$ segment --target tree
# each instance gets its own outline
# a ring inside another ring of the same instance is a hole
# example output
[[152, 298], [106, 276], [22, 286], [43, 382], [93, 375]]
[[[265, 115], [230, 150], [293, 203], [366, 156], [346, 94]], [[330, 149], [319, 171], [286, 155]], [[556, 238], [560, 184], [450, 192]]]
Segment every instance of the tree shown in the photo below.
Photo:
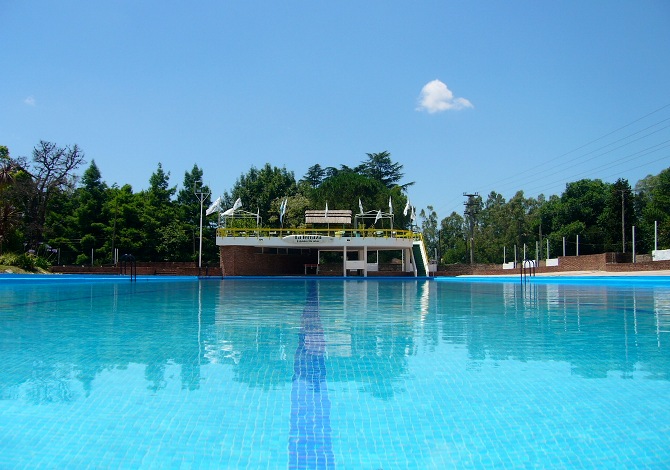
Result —
[[475, 239], [478, 238], [479, 232], [479, 226], [478, 217], [481, 212], [483, 207], [482, 198], [476, 193], [467, 195], [468, 199], [465, 205], [465, 209], [464, 214], [466, 218], [467, 229], [467, 240], [470, 256], [470, 262], [472, 265], [475, 261], [475, 257], [474, 255], [476, 248]]
[[232, 207], [236, 199], [240, 198], [244, 208], [250, 212], [258, 212], [263, 221], [267, 221], [274, 215], [278, 217], [277, 209], [279, 205], [278, 201], [290, 195], [296, 194], [297, 188], [294, 173], [282, 168], [274, 167], [267, 163], [260, 170], [253, 166], [247, 173], [240, 176], [236, 182], [230, 193], [225, 192], [223, 198], [224, 207]]
[[[82, 246], [80, 242], [83, 237], [90, 232], [90, 227], [80, 227], [79, 220], [76, 214], [81, 199], [76, 194], [76, 190], [68, 189], [57, 193], [51, 200], [45, 223], [44, 240], [46, 245], [57, 249], [59, 253], [58, 259], [64, 264], [80, 264], [89, 262], [89, 256], [82, 256], [77, 263], [78, 256], [82, 254]], [[90, 249], [87, 254], [90, 255]]]
[[[182, 259], [198, 259], [201, 208], [203, 220], [203, 237], [202, 241], [203, 247], [203, 263], [214, 263], [218, 258], [218, 252], [215, 242], [215, 226], [209, 224], [213, 217], [207, 217], [205, 211], [210, 204], [212, 196], [210, 188], [203, 183], [203, 170], [195, 164], [190, 172], [185, 172], [182, 189], [178, 192], [177, 201], [177, 208], [181, 224], [181, 231], [186, 235], [186, 241], [179, 246], [179, 253]], [[177, 242], [177, 228], [176, 224], [170, 229], [174, 233], [173, 242]], [[201, 207], [200, 197], [203, 198]], [[195, 194], [196, 188], [199, 194]]]
[[653, 238], [654, 228], [654, 224], [658, 223], [658, 249], [666, 249], [670, 248], [670, 167], [659, 173], [647, 190], [648, 190], [647, 201], [642, 211], [642, 215], [645, 231], [650, 239]]
[[121, 256], [128, 253], [139, 257], [143, 256], [142, 250], [145, 237], [142, 220], [145, 202], [143, 193], [133, 193], [132, 187], [127, 184], [119, 188], [116, 184], [109, 189], [109, 195], [103, 207], [104, 218], [109, 221], [105, 229], [105, 241], [102, 249], [112, 256], [117, 249]]
[[434, 256], [438, 248], [438, 221], [437, 214], [432, 206], [428, 205], [426, 210], [422, 209], [419, 215], [421, 219], [421, 228], [424, 242], [429, 256]]
[[144, 236], [141, 250], [139, 254], [140, 258], [148, 261], [155, 260], [165, 261], [174, 259], [172, 249], [177, 242], [172, 242], [168, 236], [176, 233], [173, 229], [166, 231], [167, 227], [172, 227], [173, 222], [178, 218], [172, 199], [176, 191], [176, 187], [170, 187], [169, 183], [170, 173], [163, 170], [162, 164], [158, 163], [157, 169], [151, 176], [149, 180], [150, 185], [149, 189], [140, 193], [144, 203], [141, 213], [142, 230]]
[[[367, 153], [367, 160], [363, 161], [359, 166], [355, 168], [356, 172], [374, 179], [380, 182], [388, 188], [392, 188], [393, 186], [397, 185], [404, 175], [402, 171], [403, 167], [400, 163], [395, 163], [391, 160], [389, 151], [385, 151], [377, 153]], [[405, 190], [414, 183], [413, 182], [400, 185], [401, 189]]]
[[168, 205], [172, 202], [172, 198], [176, 191], [176, 187], [170, 187], [169, 184], [170, 172], [165, 172], [162, 167], [162, 165], [159, 161], [156, 171], [151, 176], [149, 181], [150, 185], [149, 189], [147, 193], [151, 204], [155, 207], [163, 207]]
[[401, 193], [399, 187], [387, 188], [379, 180], [351, 171], [340, 171], [336, 175], [326, 178], [319, 187], [312, 192], [310, 199], [313, 208], [324, 208], [327, 202], [330, 209], [338, 209], [351, 210], [353, 214], [359, 213], [359, 199], [366, 210], [380, 210], [387, 213], [389, 206], [389, 197], [394, 211], [394, 227], [403, 228], [409, 224], [409, 213], [406, 217], [401, 211], [407, 201], [406, 197]]
[[[86, 258], [77, 263], [90, 262], [91, 248], [101, 250], [105, 229], [108, 222], [103, 212], [103, 208], [107, 195], [107, 186], [102, 180], [101, 172], [93, 159], [81, 178], [81, 185], [74, 193], [74, 201], [76, 205], [74, 212], [77, 233], [77, 237], [82, 239], [83, 254]], [[110, 253], [100, 252], [94, 256], [101, 262], [110, 259]], [[83, 239], [88, 236], [87, 246], [83, 246]]]
[[545, 201], [540, 210], [540, 215], [543, 232], [545, 235], [545, 239], [549, 241], [549, 251], [545, 254], [547, 258], [555, 257], [562, 254], [562, 236], [554, 229], [558, 228], [558, 224], [553, 221], [559, 211], [560, 205], [560, 197], [556, 195], [551, 195], [548, 200]]
[[540, 194], [537, 199], [531, 197], [526, 200], [528, 215], [527, 219], [528, 221], [530, 238], [533, 243], [531, 250], [534, 254], [533, 258], [544, 259], [546, 252], [545, 246], [545, 241], [550, 230], [548, 225], [547, 216], [543, 209], [545, 203], [545, 199], [544, 195]]
[[298, 194], [286, 197], [286, 206], [285, 213], [281, 222], [279, 217], [282, 201], [285, 199], [278, 198], [273, 201], [270, 212], [265, 222], [268, 226], [272, 226], [297, 227], [304, 225], [304, 219], [305, 211], [312, 207], [310, 200], [303, 194]]
[[321, 185], [313, 194], [311, 200], [315, 208], [323, 208], [327, 202], [332, 209], [348, 209], [356, 213], [358, 212], [358, 201], [361, 200], [363, 205], [375, 210], [389, 205], [383, 202], [383, 193], [386, 193], [386, 189], [378, 181], [350, 171], [346, 172], [338, 172], [336, 175], [326, 178]]
[[[576, 235], [580, 234], [579, 249], [579, 254], [591, 254], [602, 252], [604, 248], [604, 229], [598, 222], [600, 216], [605, 209], [607, 198], [610, 192], [609, 185], [598, 179], [592, 180], [584, 179], [576, 182], [568, 183], [560, 201], [559, 212], [554, 220], [557, 226], [553, 226], [553, 230], [568, 238], [571, 244], [576, 243]], [[582, 231], [576, 234], [575, 230], [580, 227], [584, 227]]]
[[[531, 226], [530, 217], [531, 219], [529, 199], [526, 198], [523, 191], [517, 191], [513, 197], [506, 204], [507, 223], [506, 225], [505, 246], [517, 246], [518, 250], [518, 259], [523, 259], [523, 247], [532, 245], [535, 240], [534, 231]], [[526, 257], [531, 256], [526, 252]]]
[[209, 187], [203, 183], [203, 170], [199, 168], [197, 164], [195, 164], [190, 172], [185, 172], [182, 187], [177, 194], [177, 203], [183, 212], [182, 216], [183, 220], [194, 226], [199, 225], [200, 215], [200, 200], [195, 193], [196, 188], [205, 195], [210, 194], [203, 199], [203, 205], [205, 209], [209, 206], [211, 198], [211, 191]]
[[333, 177], [337, 175], [342, 171], [354, 171], [344, 165], [343, 164], [341, 169], [339, 169], [335, 167], [326, 167], [324, 170], [324, 176], [325, 178], [329, 178]]
[[323, 169], [318, 163], [308, 168], [307, 172], [300, 181], [308, 184], [310, 188], [315, 188], [319, 186], [325, 178], [326, 174], [326, 169]]
[[507, 205], [503, 196], [492, 190], [478, 215], [479, 227], [476, 246], [477, 258], [478, 262], [497, 263], [503, 262], [503, 247], [507, 245], [508, 241], [506, 236], [511, 220], [508, 216]]
[[19, 203], [15, 186], [16, 175], [20, 168], [19, 163], [10, 157], [8, 148], [5, 146], [0, 146], [0, 254], [2, 254], [3, 246], [7, 244], [11, 246], [16, 229], [21, 219], [20, 214]]
[[84, 161], [84, 155], [77, 145], [70, 147], [58, 147], [55, 143], [40, 141], [39, 145], [33, 149], [32, 170], [25, 170], [30, 179], [23, 178], [24, 211], [27, 227], [26, 234], [28, 246], [36, 250], [38, 244], [41, 240], [47, 215], [48, 205], [52, 198], [60, 191], [74, 186], [75, 178], [73, 173]]
[[448, 264], [459, 263], [465, 263], [467, 260], [467, 247], [466, 242], [468, 235], [465, 219], [459, 213], [453, 212], [441, 221], [441, 232], [439, 238], [441, 244], [440, 251], [442, 254], [441, 261]]
[[[175, 219], [162, 226], [158, 234], [156, 250], [160, 260], [165, 261], [182, 261], [186, 259], [187, 255], [187, 250], [190, 245], [189, 242], [194, 239], [190, 235], [185, 229], [185, 225], [179, 220]], [[199, 231], [193, 235], [199, 236]]]
[[[598, 219], [598, 223], [602, 229], [603, 233], [604, 251], [609, 252], [630, 251], [631, 243], [631, 236], [629, 231], [632, 226], [636, 224], [634, 206], [634, 197], [630, 186], [627, 180], [619, 178], [614, 184], [609, 186], [609, 193], [606, 194], [605, 205], [603, 211]], [[623, 241], [627, 242], [624, 247]]]

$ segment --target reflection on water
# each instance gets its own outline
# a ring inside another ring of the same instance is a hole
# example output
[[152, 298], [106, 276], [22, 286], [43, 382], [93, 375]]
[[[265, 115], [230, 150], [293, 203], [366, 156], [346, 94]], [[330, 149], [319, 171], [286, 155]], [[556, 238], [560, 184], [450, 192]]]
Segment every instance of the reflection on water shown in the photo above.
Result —
[[313, 468], [334, 468], [334, 459], [332, 449], [330, 415], [331, 404], [328, 395], [326, 379], [327, 374], [325, 356], [326, 344], [320, 318], [317, 285], [315, 281], [308, 283], [306, 303], [301, 320], [301, 327], [294, 362], [294, 371], [291, 395], [291, 412], [289, 442], [289, 469]]
[[430, 468], [494, 466], [505, 467], [652, 467], [670, 459], [667, 443], [670, 358], [670, 288], [663, 285], [598, 285], [487, 283], [408, 280], [267, 280], [184, 281], [0, 284], [0, 466], [23, 468], [73, 468], [101, 464], [108, 467], [279, 468]]
[[656, 379], [669, 380], [670, 289], [659, 287], [622, 287], [563, 285], [473, 284], [420, 281], [319, 281], [316, 290], [320, 327], [315, 343], [305, 323], [305, 282], [294, 280], [274, 281], [235, 280], [222, 282], [153, 284], [29, 285], [0, 290], [0, 348], [5, 366], [0, 369], [0, 398], [33, 402], [66, 402], [80, 398], [71, 383], [78, 382], [86, 397], [100, 372], [126, 368], [131, 364], [144, 364], [147, 388], [157, 394], [166, 386], [165, 367], [178, 364], [182, 389], [198, 390], [203, 365], [219, 364], [230, 368], [236, 381], [267, 390], [292, 383], [296, 374], [294, 360], [313, 344], [323, 344], [323, 354], [319, 360], [327, 362], [329, 383], [354, 381], [376, 398], [391, 399], [408, 377], [408, 359], [420, 349], [424, 355], [442, 344], [462, 345], [468, 352], [469, 368], [485, 360], [558, 361], [569, 363], [573, 374], [588, 378], [604, 377], [613, 372], [626, 376], [639, 369]]
[[[561, 361], [569, 363], [573, 373], [588, 378], [606, 377], [608, 373], [615, 371], [625, 376], [636, 369], [643, 369], [653, 377], [668, 380], [668, 342], [670, 338], [657, 326], [670, 311], [670, 305], [662, 305], [670, 290], [664, 287], [632, 288], [551, 284], [521, 287], [513, 284], [470, 284], [464, 287], [470, 292], [468, 309], [470, 313], [452, 325], [451, 340], [458, 338], [466, 344], [471, 358], [478, 361], [486, 358], [522, 360]], [[446, 285], [440, 294], [444, 302], [462, 294], [462, 290]]]
[[[414, 348], [413, 333], [414, 317], [421, 289], [416, 282], [396, 282], [334, 281], [318, 282], [318, 302], [321, 321], [323, 325], [327, 359], [332, 365], [329, 369], [329, 382], [356, 381], [375, 396], [388, 397], [393, 396], [393, 388], [406, 371], [406, 358]], [[215, 322], [205, 340], [208, 361], [233, 365], [236, 379], [254, 386], [269, 388], [291, 383], [293, 371], [292, 365], [293, 355], [286, 352], [296, 351], [299, 346], [302, 314], [305, 304], [304, 283], [295, 281], [271, 281], [268, 285], [252, 281], [242, 281], [234, 283], [223, 283], [220, 291], [221, 304], [216, 308]]]

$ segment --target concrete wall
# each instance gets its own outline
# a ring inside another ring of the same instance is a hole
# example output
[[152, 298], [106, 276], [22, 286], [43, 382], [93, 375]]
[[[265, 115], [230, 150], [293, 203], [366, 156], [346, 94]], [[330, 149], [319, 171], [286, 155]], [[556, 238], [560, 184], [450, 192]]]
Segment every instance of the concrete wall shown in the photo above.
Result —
[[670, 250], [652, 250], [652, 256], [654, 261], [665, 261], [670, 260]]

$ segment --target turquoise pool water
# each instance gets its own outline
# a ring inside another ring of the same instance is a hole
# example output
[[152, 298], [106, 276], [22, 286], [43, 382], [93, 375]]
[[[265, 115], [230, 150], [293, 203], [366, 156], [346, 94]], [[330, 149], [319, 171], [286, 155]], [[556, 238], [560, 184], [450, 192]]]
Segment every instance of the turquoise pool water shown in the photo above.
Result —
[[618, 280], [536, 282], [522, 287], [518, 280], [488, 282], [434, 280], [248, 279], [209, 280], [140, 278], [135, 284], [120, 278], [43, 277], [24, 279], [2, 276], [0, 284], [0, 468], [109, 468], [488, 468], [665, 468], [670, 462], [670, 281], [661, 278], [625, 283]]

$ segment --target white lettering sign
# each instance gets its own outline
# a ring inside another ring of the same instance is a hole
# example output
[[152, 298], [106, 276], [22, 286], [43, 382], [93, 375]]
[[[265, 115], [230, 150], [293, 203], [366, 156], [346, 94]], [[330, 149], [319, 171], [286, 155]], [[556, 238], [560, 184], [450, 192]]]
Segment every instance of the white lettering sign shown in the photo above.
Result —
[[322, 238], [321, 235], [296, 235], [294, 239], [297, 243], [309, 243], [320, 242]]
[[319, 243], [327, 240], [320, 235], [310, 235], [304, 234], [302, 235], [290, 235], [283, 238], [286, 241], [292, 243]]

